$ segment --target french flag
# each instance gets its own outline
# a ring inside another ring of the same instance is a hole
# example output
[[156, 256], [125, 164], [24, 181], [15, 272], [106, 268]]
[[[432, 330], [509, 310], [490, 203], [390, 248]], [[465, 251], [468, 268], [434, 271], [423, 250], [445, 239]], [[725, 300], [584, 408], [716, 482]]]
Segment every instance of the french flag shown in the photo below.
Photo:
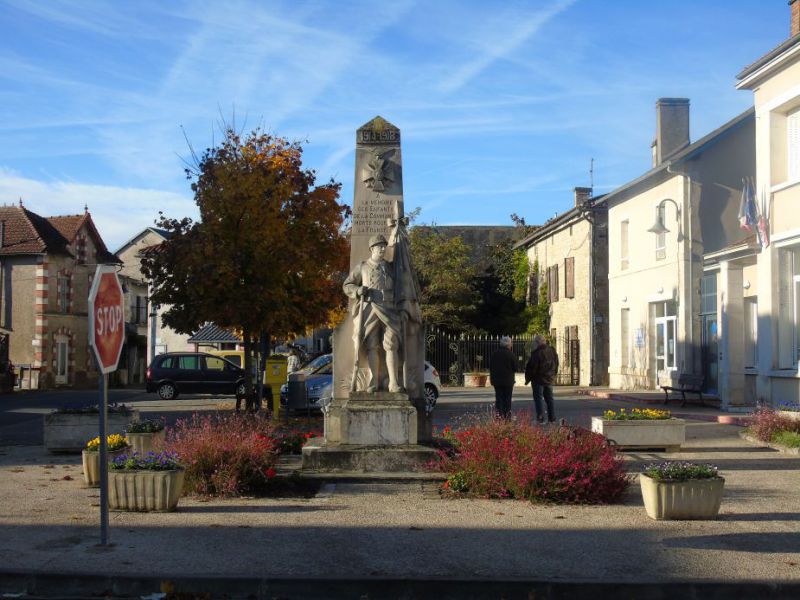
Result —
[[738, 216], [741, 228], [749, 232], [754, 232], [758, 223], [757, 212], [757, 208], [754, 189], [748, 178], [743, 181], [744, 185], [742, 192], [739, 212]]

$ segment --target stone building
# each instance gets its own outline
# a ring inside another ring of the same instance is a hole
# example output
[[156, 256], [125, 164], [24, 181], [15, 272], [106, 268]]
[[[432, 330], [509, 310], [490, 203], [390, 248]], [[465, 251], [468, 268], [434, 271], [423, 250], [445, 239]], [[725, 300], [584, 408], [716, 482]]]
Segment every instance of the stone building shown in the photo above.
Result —
[[[141, 271], [141, 253], [144, 249], [157, 246], [169, 238], [169, 232], [153, 227], [148, 227], [138, 233], [125, 243], [116, 253], [124, 264], [120, 274], [123, 284], [127, 286], [126, 298], [128, 299], [126, 313], [126, 324], [129, 334], [127, 347], [131, 356], [135, 347], [136, 356], [147, 360], [135, 361], [135, 365], [149, 365], [155, 355], [167, 352], [184, 351], [191, 351], [195, 348], [188, 340], [189, 336], [176, 332], [162, 323], [161, 316], [167, 307], [158, 306], [150, 307], [148, 303], [149, 293], [149, 285]], [[147, 345], [142, 349], [143, 335]]]
[[98, 375], [88, 348], [88, 295], [96, 265], [100, 263], [118, 263], [119, 259], [108, 251], [87, 210], [81, 215], [43, 217], [27, 209], [21, 205], [0, 207], [0, 331], [8, 346], [9, 359], [14, 365], [22, 387], [45, 389], [60, 386], [83, 386], [95, 383]]
[[608, 243], [607, 218], [602, 197], [593, 198], [590, 188], [577, 187], [574, 192], [575, 207], [548, 221], [516, 244], [516, 248], [525, 248], [532, 270], [538, 269], [537, 276], [531, 278], [529, 301], [535, 303], [539, 301], [539, 286], [547, 283], [547, 297], [550, 307], [550, 334], [560, 358], [559, 383], [575, 385], [606, 385], [608, 374]]

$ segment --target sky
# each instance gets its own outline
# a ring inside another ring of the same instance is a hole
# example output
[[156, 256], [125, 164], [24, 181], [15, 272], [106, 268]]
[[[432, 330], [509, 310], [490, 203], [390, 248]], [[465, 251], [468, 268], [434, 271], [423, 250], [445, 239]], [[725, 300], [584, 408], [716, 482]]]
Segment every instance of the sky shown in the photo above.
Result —
[[87, 205], [108, 247], [114, 251], [163, 213], [170, 217], [198, 216], [184, 169], [192, 146], [197, 152], [219, 141], [222, 121], [304, 142], [304, 165], [316, 171], [319, 184], [332, 179], [343, 183], [341, 201], [352, 205], [356, 129], [379, 114], [402, 130], [405, 207], [421, 207], [418, 222], [445, 225], [510, 225], [513, 212], [535, 225], [571, 207], [573, 187], [594, 185], [595, 194], [608, 192], [650, 169], [650, 146], [655, 134], [655, 101], [660, 97], [687, 97], [691, 103], [691, 139], [695, 141], [752, 105], [752, 92], [735, 90], [737, 73], [789, 37], [790, 15], [786, 0], [535, 0], [251, 1], [188, 1], [0, 0], [0, 204], [18, 203], [43, 216], [82, 213]]

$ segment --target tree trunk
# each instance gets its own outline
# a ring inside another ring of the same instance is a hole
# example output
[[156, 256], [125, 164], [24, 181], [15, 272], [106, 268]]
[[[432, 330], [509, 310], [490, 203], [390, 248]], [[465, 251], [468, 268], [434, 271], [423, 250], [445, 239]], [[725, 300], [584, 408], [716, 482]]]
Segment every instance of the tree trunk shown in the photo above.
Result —
[[[243, 366], [245, 373], [245, 410], [249, 412], [253, 410], [254, 406], [253, 386], [252, 377], [252, 345], [251, 334], [248, 328], [243, 328], [242, 332], [244, 345], [244, 362]], [[240, 408], [241, 399], [237, 397], [236, 402], [236, 410], [238, 411]]]

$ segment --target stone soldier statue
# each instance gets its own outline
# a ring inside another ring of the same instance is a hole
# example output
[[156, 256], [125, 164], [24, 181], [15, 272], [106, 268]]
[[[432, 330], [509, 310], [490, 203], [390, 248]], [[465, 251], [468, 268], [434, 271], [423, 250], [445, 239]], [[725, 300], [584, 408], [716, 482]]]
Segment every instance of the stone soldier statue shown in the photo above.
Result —
[[[386, 239], [382, 234], [371, 236], [369, 243], [371, 256], [354, 268], [342, 285], [346, 295], [356, 300], [351, 309], [354, 321], [355, 364], [357, 365], [362, 344], [367, 357], [370, 376], [366, 391], [373, 392], [380, 390], [384, 368], [388, 377], [388, 392], [404, 391], [398, 381], [399, 353], [402, 340], [402, 332], [403, 318], [395, 305], [395, 278], [393, 266], [383, 258], [388, 244]], [[353, 375], [352, 391], [356, 389], [356, 368]], [[381, 344], [385, 355], [385, 364], [381, 359]]]

